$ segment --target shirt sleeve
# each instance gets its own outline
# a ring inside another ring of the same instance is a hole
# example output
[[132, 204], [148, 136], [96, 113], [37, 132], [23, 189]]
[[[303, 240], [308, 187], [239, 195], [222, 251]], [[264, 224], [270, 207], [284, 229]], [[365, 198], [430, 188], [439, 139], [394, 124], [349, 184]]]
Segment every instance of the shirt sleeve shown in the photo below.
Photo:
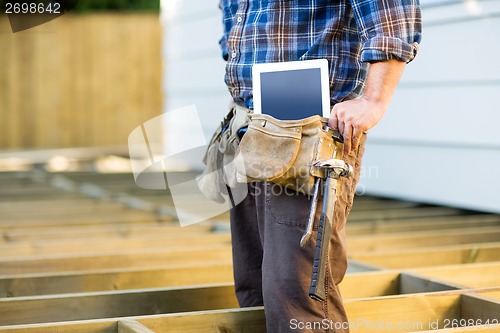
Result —
[[232, 27], [232, 16], [230, 10], [231, 5], [228, 0], [220, 0], [219, 4], [219, 8], [222, 12], [223, 33], [221, 39], [219, 40], [219, 44], [221, 48], [222, 54], [223, 59], [227, 61], [229, 57], [228, 43], [228, 39], [229, 33]]
[[395, 59], [407, 63], [413, 60], [417, 53], [421, 37], [422, 26], [419, 0], [350, 0], [356, 21], [364, 41], [360, 58], [360, 61], [365, 62], [382, 61], [391, 59]]

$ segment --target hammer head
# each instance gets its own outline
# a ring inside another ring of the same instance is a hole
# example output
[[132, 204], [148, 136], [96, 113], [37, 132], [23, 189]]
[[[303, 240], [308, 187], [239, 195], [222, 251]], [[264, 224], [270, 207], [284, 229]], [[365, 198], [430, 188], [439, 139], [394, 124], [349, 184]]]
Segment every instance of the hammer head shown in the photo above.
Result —
[[352, 166], [342, 160], [338, 159], [329, 159], [325, 160], [320, 160], [313, 162], [312, 167], [319, 169], [320, 172], [325, 175], [323, 178], [329, 176], [337, 179], [341, 177], [345, 177], [347, 178], [352, 176], [353, 170]]

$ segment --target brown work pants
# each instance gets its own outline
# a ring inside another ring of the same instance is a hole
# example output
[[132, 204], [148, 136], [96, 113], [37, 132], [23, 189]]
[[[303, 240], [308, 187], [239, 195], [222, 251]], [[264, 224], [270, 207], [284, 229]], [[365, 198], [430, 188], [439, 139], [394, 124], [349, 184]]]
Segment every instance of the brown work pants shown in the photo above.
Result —
[[338, 286], [345, 274], [347, 267], [345, 240], [345, 224], [352, 205], [356, 185], [359, 179], [366, 135], [363, 135], [360, 146], [344, 160], [354, 167], [354, 176], [348, 179], [340, 178], [338, 186], [338, 198], [336, 204], [327, 265], [325, 287], [328, 296], [326, 301], [316, 301], [308, 297], [317, 232], [317, 227], [322, 206], [322, 197], [319, 198], [312, 238], [304, 249], [300, 247], [300, 240], [305, 230], [310, 210], [310, 197], [293, 191], [272, 183], [250, 183], [248, 196], [230, 211], [232, 237], [235, 290], [240, 306], [245, 307], [264, 305], [267, 333], [292, 332], [349, 332], [348, 323]]

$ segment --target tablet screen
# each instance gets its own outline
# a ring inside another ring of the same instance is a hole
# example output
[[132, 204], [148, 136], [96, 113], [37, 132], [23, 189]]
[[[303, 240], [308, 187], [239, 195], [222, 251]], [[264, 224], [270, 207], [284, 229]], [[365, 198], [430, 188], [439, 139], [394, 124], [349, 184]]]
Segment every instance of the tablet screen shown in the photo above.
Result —
[[260, 73], [261, 89], [261, 112], [282, 120], [293, 120], [305, 118], [314, 115], [323, 115], [321, 83], [321, 73], [319, 68], [312, 68], [310, 69], [303, 69], [283, 71]]
[[315, 115], [329, 117], [330, 109], [329, 90], [328, 67], [328, 61], [324, 59], [274, 63], [257, 64], [253, 66], [254, 112], [257, 113], [269, 114], [275, 118], [283, 120], [294, 120], [306, 118]]

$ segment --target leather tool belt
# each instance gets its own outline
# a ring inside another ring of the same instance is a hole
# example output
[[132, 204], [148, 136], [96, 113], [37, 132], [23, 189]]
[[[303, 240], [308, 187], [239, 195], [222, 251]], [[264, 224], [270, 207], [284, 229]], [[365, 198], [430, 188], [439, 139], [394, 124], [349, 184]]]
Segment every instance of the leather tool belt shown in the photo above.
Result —
[[305, 194], [311, 195], [314, 187], [314, 177], [324, 178], [322, 169], [316, 168], [311, 164], [315, 161], [332, 158], [333, 153], [336, 148], [338, 158], [342, 158], [342, 138], [339, 133], [330, 129], [327, 125], [328, 119], [318, 115], [298, 120], [278, 120], [269, 115], [261, 114], [250, 114], [248, 130], [242, 139], [237, 152], [242, 156], [237, 158], [236, 169], [238, 182], [265, 181], [273, 182]]
[[[330, 129], [327, 125], [328, 119], [318, 115], [298, 120], [279, 120], [265, 114], [254, 114], [248, 109], [234, 105], [229, 113], [214, 134], [205, 154], [204, 161], [206, 167], [202, 175], [197, 178], [199, 188], [204, 195], [217, 202], [225, 202], [221, 194], [227, 194], [226, 186], [235, 187], [239, 183], [258, 181], [259, 182], [269, 181], [308, 195], [312, 195], [314, 184], [314, 177], [324, 178], [322, 169], [316, 168], [311, 164], [316, 160], [332, 158], [333, 152], [337, 149], [337, 158], [342, 158], [342, 138], [339, 133]], [[241, 139], [241, 129], [248, 127], [246, 132]]]

